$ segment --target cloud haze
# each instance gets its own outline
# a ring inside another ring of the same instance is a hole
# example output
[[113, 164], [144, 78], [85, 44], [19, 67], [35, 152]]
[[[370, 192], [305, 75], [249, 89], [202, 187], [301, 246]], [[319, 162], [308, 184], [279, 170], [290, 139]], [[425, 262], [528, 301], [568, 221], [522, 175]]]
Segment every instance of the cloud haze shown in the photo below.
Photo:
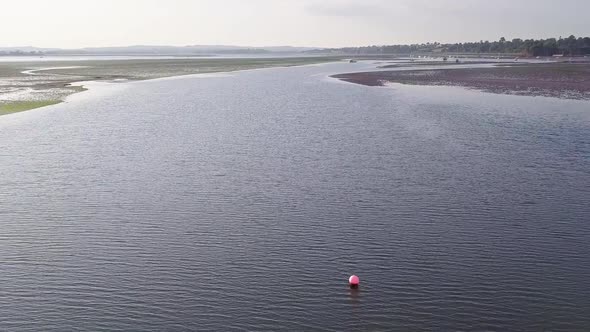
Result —
[[366, 1], [360, 2], [356, 1], [323, 1], [321, 2], [312, 2], [306, 5], [305, 8], [306, 12], [312, 16], [326, 16], [359, 17], [366, 17], [368, 18], [373, 16], [386, 15], [386, 11], [382, 10], [387, 8], [382, 1]]
[[523, 0], [519, 1], [499, 0], [440, 0], [436, 1], [414, 0], [175, 0], [5, 0], [0, 11], [1, 46], [31, 45], [45, 47], [71, 47], [150, 44], [186, 45], [191, 44], [228, 44], [257, 46], [280, 45], [311, 46], [346, 46], [378, 44], [410, 43], [432, 41], [446, 42], [484, 40], [497, 40], [500, 36], [531, 38], [557, 37], [561, 35], [590, 35], [590, 25], [586, 14], [590, 12], [590, 0]]

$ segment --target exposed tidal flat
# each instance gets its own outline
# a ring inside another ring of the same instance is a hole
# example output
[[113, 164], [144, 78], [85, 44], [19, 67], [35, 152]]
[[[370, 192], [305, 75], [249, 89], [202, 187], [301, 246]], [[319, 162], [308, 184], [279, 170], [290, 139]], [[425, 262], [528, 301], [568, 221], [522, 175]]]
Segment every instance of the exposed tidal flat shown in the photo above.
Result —
[[89, 58], [78, 60], [74, 57], [68, 60], [35, 59], [27, 60], [26, 56], [8, 61], [3, 61], [0, 57], [0, 115], [22, 111], [58, 103], [64, 100], [68, 95], [85, 90], [78, 82], [87, 81], [109, 81], [142, 80], [174, 76], [204, 73], [227, 72], [241, 70], [282, 66], [293, 66], [334, 61], [334, 57], [230, 58], [151, 58], [147, 57], [137, 58], [100, 60]]
[[[374, 63], [340, 63], [246, 71], [220, 75], [198, 75], [93, 86], [62, 104], [0, 118], [0, 331], [586, 331], [590, 325], [590, 222], [590, 118], [588, 101], [485, 93], [456, 87], [399, 85], [378, 88], [331, 79], [332, 74], [375, 70]], [[353, 273], [361, 277], [361, 288], [350, 291], [347, 278]]]
[[[85, 57], [28, 59], [24, 57], [3, 61], [0, 57], [0, 115], [18, 112], [59, 103], [72, 94], [85, 90], [82, 82], [89, 81], [124, 82], [186, 75], [234, 71], [274, 67], [283, 67], [323, 63], [343, 60], [341, 56], [319, 56], [315, 57], [242, 58], [213, 58], [131, 57], [127, 58]], [[371, 63], [369, 72], [337, 73], [334, 77], [350, 82], [373, 86], [380, 86], [390, 82], [406, 84], [459, 86], [488, 92], [576, 99], [590, 99], [590, 65], [586, 60], [574, 64], [563, 62], [536, 62], [512, 63], [507, 59], [498, 60], [491, 58], [464, 58], [459, 62], [443, 61], [439, 59], [419, 60], [401, 57], [385, 58], [374, 57], [365, 59], [366, 63]]]
[[[439, 63], [439, 68], [433, 68], [430, 62], [385, 64], [379, 67], [386, 70], [334, 75], [334, 77], [350, 82], [371, 86], [383, 86], [390, 82], [415, 85], [444, 86], [458, 86], [493, 93], [553, 97], [567, 99], [581, 99], [590, 100], [590, 62], [582, 61], [574, 63], [564, 62], [508, 63], [497, 63], [490, 62], [471, 62], [471, 65], [488, 64], [488, 67], [473, 67], [469, 68], [461, 67], [462, 63]], [[431, 67], [423, 69], [427, 66]]]

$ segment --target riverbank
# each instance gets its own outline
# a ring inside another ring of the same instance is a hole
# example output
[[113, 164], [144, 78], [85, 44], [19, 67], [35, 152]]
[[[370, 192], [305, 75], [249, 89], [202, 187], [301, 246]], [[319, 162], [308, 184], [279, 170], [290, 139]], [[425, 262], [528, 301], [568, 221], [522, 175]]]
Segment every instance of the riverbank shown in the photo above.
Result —
[[0, 62], [0, 115], [18, 112], [59, 103], [71, 94], [86, 90], [82, 87], [72, 84], [83, 81], [118, 81], [141, 80], [205, 73], [226, 72], [264, 68], [297, 66], [335, 61], [340, 59], [333, 57], [294, 57], [292, 58], [253, 58], [207, 59], [197, 58], [102, 60], [47, 61], [47, 59], [31, 61], [5, 62]]
[[498, 64], [491, 67], [443, 69], [413, 70], [383, 71], [342, 74], [331, 76], [345, 81], [370, 86], [384, 86], [391, 82], [396, 83], [415, 85], [446, 86], [458, 86], [492, 93], [534, 96], [544, 96], [568, 99], [590, 100], [590, 63], [554, 63]]

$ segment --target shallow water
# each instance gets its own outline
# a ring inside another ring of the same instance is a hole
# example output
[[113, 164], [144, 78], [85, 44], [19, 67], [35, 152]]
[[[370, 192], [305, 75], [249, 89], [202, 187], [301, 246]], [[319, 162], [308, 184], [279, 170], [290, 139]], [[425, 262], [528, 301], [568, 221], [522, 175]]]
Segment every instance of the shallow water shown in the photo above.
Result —
[[[332, 64], [319, 66], [257, 70], [203, 78], [189, 77], [122, 84], [101, 84], [66, 103], [0, 118], [0, 329], [13, 331], [124, 330], [333, 330], [584, 330], [590, 326], [590, 129], [589, 102], [487, 94], [455, 88], [394, 86], [377, 89], [328, 79], [327, 74], [367, 69], [365, 64]], [[361, 289], [351, 292], [345, 283], [352, 272], [361, 276]]]

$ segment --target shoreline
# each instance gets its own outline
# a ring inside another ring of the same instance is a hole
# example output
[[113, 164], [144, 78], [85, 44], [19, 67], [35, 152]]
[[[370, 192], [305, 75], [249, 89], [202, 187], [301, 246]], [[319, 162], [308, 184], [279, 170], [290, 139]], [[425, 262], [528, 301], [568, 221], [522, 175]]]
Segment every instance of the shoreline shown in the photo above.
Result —
[[318, 57], [302, 58], [247, 58], [225, 59], [182, 59], [132, 60], [112, 60], [68, 62], [56, 62], [0, 63], [0, 116], [35, 109], [60, 103], [66, 101], [67, 97], [87, 90], [83, 83], [89, 81], [115, 83], [123, 81], [124, 83], [195, 75], [229, 73], [238, 71], [323, 64], [342, 60], [334, 57]]
[[411, 85], [438, 86], [456, 86], [490, 93], [529, 96], [540, 96], [580, 100], [590, 100], [590, 63], [525, 63], [527, 64], [499, 65], [491, 67], [467, 68], [445, 68], [378, 71], [338, 74], [330, 76], [343, 81], [369, 86], [384, 86], [388, 83], [397, 83]]

